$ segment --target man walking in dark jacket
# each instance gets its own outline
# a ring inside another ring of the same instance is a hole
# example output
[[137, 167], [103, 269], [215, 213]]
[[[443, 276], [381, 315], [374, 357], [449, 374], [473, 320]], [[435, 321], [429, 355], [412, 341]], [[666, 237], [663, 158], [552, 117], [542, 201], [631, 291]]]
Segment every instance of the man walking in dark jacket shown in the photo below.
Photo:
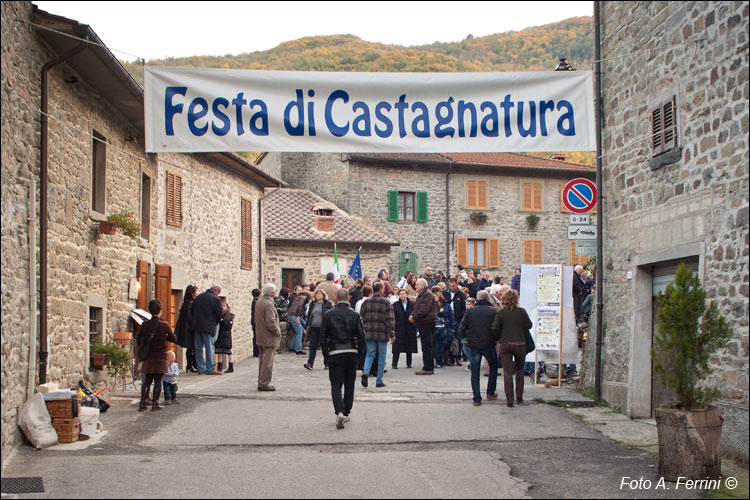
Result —
[[415, 372], [418, 375], [432, 375], [434, 372], [434, 355], [433, 338], [435, 326], [435, 322], [437, 318], [437, 304], [434, 296], [428, 287], [427, 281], [421, 277], [416, 284], [416, 290], [418, 295], [413, 312], [408, 321], [417, 326], [421, 343], [423, 359], [423, 369]]
[[498, 399], [496, 391], [498, 362], [495, 346], [498, 339], [492, 335], [492, 326], [497, 310], [489, 303], [489, 293], [483, 290], [477, 293], [477, 304], [472, 308], [467, 310], [459, 327], [458, 334], [470, 349], [471, 378], [474, 406], [480, 406], [482, 399], [480, 388], [480, 375], [482, 356], [487, 359], [489, 366], [489, 374], [487, 388], [487, 399]]
[[221, 375], [221, 371], [216, 371], [216, 366], [214, 358], [214, 343], [217, 333], [217, 328], [223, 316], [223, 310], [219, 296], [221, 289], [218, 285], [213, 287], [198, 295], [192, 304], [192, 313], [195, 335], [195, 351], [198, 374]]
[[[336, 425], [338, 429], [344, 429], [344, 423], [349, 421], [354, 399], [354, 392], [358, 360], [364, 353], [365, 346], [364, 327], [359, 314], [350, 307], [348, 290], [342, 288], [337, 291], [337, 305], [325, 313], [321, 327], [321, 348], [328, 361], [328, 368], [332, 399], [336, 416]], [[342, 398], [342, 385], [344, 389], [344, 393]]]

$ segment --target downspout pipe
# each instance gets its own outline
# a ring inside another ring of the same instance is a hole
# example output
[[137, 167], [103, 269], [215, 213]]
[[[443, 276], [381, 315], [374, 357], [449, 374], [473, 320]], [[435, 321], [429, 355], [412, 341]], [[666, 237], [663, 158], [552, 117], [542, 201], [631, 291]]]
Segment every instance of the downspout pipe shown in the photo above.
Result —
[[39, 325], [40, 329], [39, 352], [39, 384], [46, 383], [47, 374], [48, 342], [48, 263], [47, 255], [48, 251], [48, 186], [49, 182], [48, 161], [48, 135], [49, 131], [48, 108], [49, 101], [48, 74], [51, 69], [64, 62], [86, 49], [87, 43], [82, 41], [77, 47], [62, 55], [45, 63], [41, 71], [41, 89], [40, 174], [40, 236], [39, 240], [40, 258], [40, 285], [39, 289], [40, 309], [40, 318]]
[[595, 44], [595, 69], [596, 91], [595, 113], [596, 119], [596, 188], [598, 193], [597, 202], [597, 252], [596, 295], [596, 333], [595, 366], [595, 403], [599, 404], [601, 400], [602, 358], [603, 316], [603, 272], [605, 268], [603, 260], [603, 223], [604, 211], [603, 202], [602, 141], [602, 119], [601, 52], [600, 14], [600, 2], [596, 0], [594, 4]]
[[35, 179], [32, 179], [29, 184], [29, 202], [28, 206], [29, 214], [28, 220], [29, 256], [29, 359], [28, 366], [26, 399], [28, 400], [34, 393], [36, 376], [37, 338], [37, 322], [38, 302], [36, 276], [37, 258], [36, 254], [37, 248], [36, 226], [37, 222], [36, 209], [37, 196], [36, 195], [37, 183]]

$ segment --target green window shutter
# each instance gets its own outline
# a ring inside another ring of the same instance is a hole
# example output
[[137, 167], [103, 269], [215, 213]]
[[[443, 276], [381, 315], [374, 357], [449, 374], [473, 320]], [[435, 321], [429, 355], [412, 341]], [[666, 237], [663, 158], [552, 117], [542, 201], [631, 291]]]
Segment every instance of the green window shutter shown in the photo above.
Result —
[[392, 190], [388, 190], [388, 221], [398, 221], [398, 191]]
[[417, 192], [417, 222], [423, 223], [427, 221], [428, 216], [427, 213], [427, 192]]

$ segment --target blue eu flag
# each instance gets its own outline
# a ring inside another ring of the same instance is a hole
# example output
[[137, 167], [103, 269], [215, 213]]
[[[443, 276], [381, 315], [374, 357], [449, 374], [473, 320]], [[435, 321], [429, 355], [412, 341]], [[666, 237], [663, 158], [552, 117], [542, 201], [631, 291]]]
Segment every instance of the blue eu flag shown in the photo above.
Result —
[[348, 273], [351, 278], [356, 280], [362, 278], [362, 273], [360, 261], [360, 250], [358, 250], [357, 254], [352, 264]]

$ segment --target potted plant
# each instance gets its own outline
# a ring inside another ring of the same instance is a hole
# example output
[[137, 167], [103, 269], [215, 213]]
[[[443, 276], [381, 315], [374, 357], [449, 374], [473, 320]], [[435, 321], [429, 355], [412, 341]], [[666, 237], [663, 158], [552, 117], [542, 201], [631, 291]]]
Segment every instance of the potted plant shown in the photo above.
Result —
[[[134, 214], [131, 212], [121, 212], [108, 215], [106, 222], [116, 228], [119, 228], [122, 232], [125, 235], [136, 241], [140, 238], [141, 232], [141, 226], [136, 222]], [[107, 234], [113, 234], [110, 232], [105, 232], [103, 227], [104, 221], [100, 225], [100, 232]]]
[[91, 366], [96, 370], [101, 370], [109, 361], [107, 353], [107, 346], [101, 342], [97, 342], [91, 346], [90, 350]]
[[482, 224], [486, 223], [488, 217], [486, 213], [479, 211], [475, 211], [470, 214], [470, 220], [474, 222], [476, 224]]
[[715, 302], [706, 305], [706, 295], [697, 276], [693, 275], [682, 262], [677, 270], [674, 283], [668, 285], [665, 292], [659, 294], [657, 315], [659, 331], [655, 334], [651, 354], [656, 372], [664, 377], [666, 385], [676, 393], [679, 401], [661, 406], [655, 410], [658, 434], [659, 456], [659, 474], [669, 481], [676, 481], [678, 477], [693, 479], [718, 479], [721, 471], [720, 448], [720, 438], [723, 419], [720, 410], [709, 403], [719, 395], [718, 390], [703, 383], [711, 371], [709, 360], [711, 355], [725, 346], [732, 335], [732, 329], [720, 314]]
[[532, 231], [536, 228], [538, 224], [540, 219], [536, 214], [533, 213], [526, 217], [526, 221], [528, 229]]
[[108, 344], [106, 347], [107, 356], [109, 360], [108, 374], [116, 379], [121, 379], [123, 383], [123, 390], [125, 390], [126, 377], [125, 377], [131, 362], [131, 355], [129, 351], [116, 344]]

